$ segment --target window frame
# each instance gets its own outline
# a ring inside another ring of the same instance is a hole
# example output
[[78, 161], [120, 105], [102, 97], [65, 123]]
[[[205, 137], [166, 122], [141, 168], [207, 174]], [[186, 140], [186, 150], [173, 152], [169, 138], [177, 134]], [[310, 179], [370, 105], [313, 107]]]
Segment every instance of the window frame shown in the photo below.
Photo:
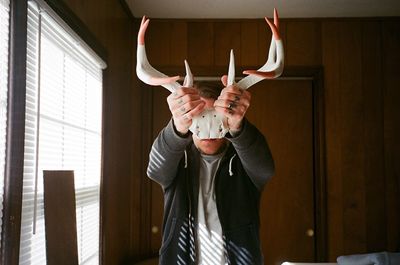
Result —
[[[21, 219], [23, 184], [24, 150], [25, 122], [26, 85], [27, 33], [27, 11], [28, 5], [27, 1], [10, 0], [10, 17], [9, 66], [8, 85], [9, 87], [8, 96], [7, 130], [6, 153], [3, 208], [2, 244], [0, 264], [19, 265], [19, 259]], [[108, 63], [107, 56], [107, 51], [82, 22], [62, 0], [43, 0], [106, 64]], [[102, 264], [103, 248], [102, 240], [103, 238], [103, 188], [104, 140], [104, 133], [102, 134], [100, 191], [100, 226], [99, 247], [100, 257], [99, 264]], [[103, 70], [103, 98], [102, 131], [104, 131], [104, 95], [107, 77], [107, 68]]]

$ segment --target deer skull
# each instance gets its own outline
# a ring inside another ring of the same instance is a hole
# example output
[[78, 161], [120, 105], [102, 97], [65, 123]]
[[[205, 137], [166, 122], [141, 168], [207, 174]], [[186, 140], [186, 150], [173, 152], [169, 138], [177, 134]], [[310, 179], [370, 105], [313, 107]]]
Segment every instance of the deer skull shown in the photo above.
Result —
[[[234, 84], [241, 89], [247, 89], [258, 82], [264, 79], [273, 79], [278, 77], [282, 74], [284, 65], [284, 53], [283, 44], [279, 34], [279, 23], [277, 11], [274, 8], [274, 23], [270, 22], [266, 17], [265, 19], [273, 34], [270, 45], [268, 60], [262, 67], [257, 70], [247, 70], [242, 73], [249, 75], [235, 84], [235, 70], [233, 49], [230, 53], [230, 59], [228, 73], [228, 80], [227, 85], [229, 86]], [[140, 80], [147, 84], [155, 86], [162, 86], [173, 92], [182, 86], [178, 82], [179, 76], [170, 77], [153, 68], [148, 61], [145, 48], [145, 33], [150, 20], [143, 16], [140, 28], [138, 33], [137, 60], [136, 71]], [[226, 117], [213, 109], [206, 109], [201, 113], [192, 119], [192, 124], [189, 130], [194, 134], [201, 139], [218, 138], [223, 138], [229, 130], [227, 123]], [[186, 75], [183, 84], [186, 87], [193, 87], [193, 76], [186, 60], [185, 61]]]

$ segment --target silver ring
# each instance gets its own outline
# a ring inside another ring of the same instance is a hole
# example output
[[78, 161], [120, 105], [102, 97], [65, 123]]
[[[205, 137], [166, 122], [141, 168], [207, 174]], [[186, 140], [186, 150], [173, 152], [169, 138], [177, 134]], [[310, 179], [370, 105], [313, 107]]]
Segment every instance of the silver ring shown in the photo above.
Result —
[[237, 105], [233, 102], [231, 102], [230, 104], [229, 102], [228, 108], [229, 110], [233, 110]]

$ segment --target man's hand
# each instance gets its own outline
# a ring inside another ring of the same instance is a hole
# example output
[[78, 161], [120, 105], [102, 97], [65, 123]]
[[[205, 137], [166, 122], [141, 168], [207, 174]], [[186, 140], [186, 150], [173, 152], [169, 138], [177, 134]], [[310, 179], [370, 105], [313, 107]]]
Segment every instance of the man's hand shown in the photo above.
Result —
[[186, 135], [192, 123], [192, 118], [202, 112], [205, 106], [205, 102], [201, 100], [199, 95], [196, 89], [192, 88], [185, 87], [181, 87], [174, 92], [169, 95], [167, 99], [168, 105], [173, 117], [173, 121], [176, 129], [181, 135]]
[[[240, 131], [243, 119], [247, 110], [250, 105], [251, 98], [251, 94], [247, 90], [243, 90], [239, 88], [234, 85], [223, 88], [221, 93], [217, 100], [214, 102], [214, 106], [217, 111], [224, 114], [227, 118], [228, 126], [230, 131]], [[222, 76], [221, 81], [225, 87], [227, 83], [227, 76]]]

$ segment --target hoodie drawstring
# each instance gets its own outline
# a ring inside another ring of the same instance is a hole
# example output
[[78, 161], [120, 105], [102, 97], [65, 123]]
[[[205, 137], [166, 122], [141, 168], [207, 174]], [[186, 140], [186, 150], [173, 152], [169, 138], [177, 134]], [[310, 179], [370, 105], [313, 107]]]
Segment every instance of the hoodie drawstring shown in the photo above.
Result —
[[236, 155], [235, 153], [231, 158], [229, 164], [229, 175], [232, 176], [233, 176], [232, 167], [232, 162], [234, 158]]
[[184, 150], [185, 160], [185, 164], [184, 168], [187, 168], [187, 154], [186, 150]]

